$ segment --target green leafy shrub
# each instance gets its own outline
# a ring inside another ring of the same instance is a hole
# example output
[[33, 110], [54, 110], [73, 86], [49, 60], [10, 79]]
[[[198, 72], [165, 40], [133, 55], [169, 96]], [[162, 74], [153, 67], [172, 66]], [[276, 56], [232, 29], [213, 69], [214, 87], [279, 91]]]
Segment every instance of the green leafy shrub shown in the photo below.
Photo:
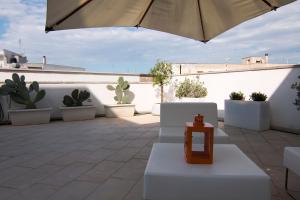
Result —
[[229, 96], [231, 101], [232, 100], [244, 100], [245, 98], [244, 94], [240, 91], [238, 92], [232, 92]]
[[172, 75], [172, 66], [171, 64], [164, 61], [158, 61], [154, 67], [150, 70], [150, 73], [153, 77], [153, 85], [157, 85], [160, 86], [161, 90], [160, 92], [161, 96], [161, 102], [163, 102], [164, 85], [166, 85], [171, 81]]
[[43, 99], [44, 98], [46, 94], [45, 90], [40, 90], [38, 82], [34, 81], [29, 85], [29, 88], [27, 88], [25, 80], [25, 76], [23, 74], [20, 78], [19, 75], [13, 72], [12, 79], [6, 79], [4, 84], [1, 86], [0, 91], [0, 95], [4, 96], [9, 95], [11, 99], [15, 102], [19, 104], [25, 105], [26, 110], [27, 109], [36, 109], [36, 103]]
[[115, 91], [116, 97], [115, 95], [114, 99], [117, 103], [118, 104], [129, 104], [130, 102], [130, 98], [129, 91], [130, 85], [128, 81], [125, 81], [123, 77], [119, 77], [118, 79], [118, 83], [116, 87], [115, 87], [111, 85], [107, 85], [107, 89], [111, 91]]
[[[298, 82], [296, 82], [291, 85], [291, 89], [292, 89], [296, 90], [297, 96], [297, 97], [294, 102], [293, 104], [296, 106], [297, 106], [297, 110], [300, 110], [300, 81]], [[298, 79], [300, 79], [300, 76], [298, 76]]]
[[267, 99], [267, 95], [264, 94], [259, 92], [253, 92], [250, 96], [250, 100], [257, 101], [265, 101]]
[[195, 98], [199, 98], [207, 96], [207, 89], [208, 88], [204, 87], [204, 83], [199, 81], [194, 81], [186, 78], [183, 82], [180, 83], [176, 90], [176, 94], [175, 96], [179, 98], [186, 97]]
[[68, 107], [71, 107], [82, 106], [84, 101], [88, 100], [90, 96], [90, 94], [87, 90], [79, 91], [78, 89], [74, 89], [71, 94], [71, 96], [69, 95], [65, 95], [63, 100], [63, 104]]

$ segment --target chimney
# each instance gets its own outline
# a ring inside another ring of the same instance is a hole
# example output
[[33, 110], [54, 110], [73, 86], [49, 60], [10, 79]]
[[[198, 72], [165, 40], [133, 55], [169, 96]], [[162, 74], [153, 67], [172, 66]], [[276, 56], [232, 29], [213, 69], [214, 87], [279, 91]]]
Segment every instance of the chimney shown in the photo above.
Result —
[[47, 63], [46, 56], [43, 56], [42, 68], [43, 67], [44, 69], [44, 67]]
[[269, 60], [268, 53], [265, 53], [265, 64], [268, 64]]

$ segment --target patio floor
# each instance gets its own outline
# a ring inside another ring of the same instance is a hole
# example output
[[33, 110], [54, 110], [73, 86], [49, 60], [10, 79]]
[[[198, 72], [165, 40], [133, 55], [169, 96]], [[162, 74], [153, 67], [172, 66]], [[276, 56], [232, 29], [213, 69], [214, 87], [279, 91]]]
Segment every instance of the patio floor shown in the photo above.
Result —
[[[43, 125], [15, 127], [6, 125], [0, 126], [0, 200], [77, 200], [141, 200], [143, 188], [143, 174], [152, 145], [158, 139], [159, 117], [150, 115], [140, 115], [131, 118], [119, 119], [98, 118], [90, 121], [70, 122], [58, 121]], [[272, 130], [263, 132], [257, 132], [231, 127], [225, 127], [220, 123], [221, 127], [230, 135], [229, 142], [236, 144], [255, 162], [272, 177], [272, 200], [290, 199], [284, 189], [284, 170], [282, 163], [283, 147], [288, 146], [300, 146], [300, 135], [296, 135]], [[300, 191], [300, 178], [291, 173], [290, 180], [290, 186], [292, 190]], [[300, 192], [295, 192], [295, 193], [300, 200]]]

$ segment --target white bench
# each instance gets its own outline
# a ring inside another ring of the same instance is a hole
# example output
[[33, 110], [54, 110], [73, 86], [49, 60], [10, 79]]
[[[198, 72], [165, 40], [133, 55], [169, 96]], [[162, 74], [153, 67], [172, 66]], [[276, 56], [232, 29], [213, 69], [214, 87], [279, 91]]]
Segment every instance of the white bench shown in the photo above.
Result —
[[236, 145], [228, 144], [214, 144], [214, 153], [213, 164], [189, 164], [185, 161], [183, 144], [157, 143], [153, 145], [152, 151], [147, 164], [144, 175], [144, 199], [149, 200], [220, 200], [271, 200], [271, 182], [270, 177], [243, 153]]
[[[164, 143], [184, 143], [184, 136], [185, 122], [192, 122], [195, 115], [200, 114], [204, 116], [204, 121], [211, 123], [215, 127], [214, 132], [214, 143], [227, 143], [228, 136], [225, 132], [218, 128], [217, 107], [216, 103], [201, 102], [195, 103], [172, 103], [162, 103], [161, 106], [160, 123], [159, 138], [159, 142]], [[196, 134], [193, 140], [194, 143], [203, 143], [203, 134]]]
[[285, 147], [284, 152], [284, 158], [283, 163], [284, 167], [286, 167], [285, 185], [285, 188], [288, 194], [295, 199], [288, 191], [288, 176], [289, 170], [293, 171], [293, 172], [299, 176], [300, 176], [300, 147]]

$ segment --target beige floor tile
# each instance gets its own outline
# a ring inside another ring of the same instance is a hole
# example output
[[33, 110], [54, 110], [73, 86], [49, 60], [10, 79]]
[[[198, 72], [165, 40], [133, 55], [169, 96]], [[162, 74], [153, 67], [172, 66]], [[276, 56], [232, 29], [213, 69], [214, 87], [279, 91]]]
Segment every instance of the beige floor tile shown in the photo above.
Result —
[[[0, 126], [0, 200], [42, 200], [50, 198], [55, 199], [88, 199], [133, 200], [142, 199], [143, 187], [143, 173], [152, 148], [152, 144], [158, 141], [159, 116], [145, 115], [138, 115], [134, 117], [121, 119], [117, 118], [97, 118], [93, 120], [74, 122], [57, 121], [42, 125], [17, 127], [8, 125]], [[243, 152], [260, 167], [268, 173], [272, 180], [272, 200], [290, 199], [284, 188], [284, 169], [282, 165], [283, 151], [285, 146], [300, 146], [300, 135], [271, 130], [260, 132], [242, 129], [230, 126], [225, 126], [219, 121], [219, 126], [223, 128], [229, 136], [229, 142], [238, 145]], [[293, 191], [300, 191], [300, 177], [291, 174], [289, 185]]]
[[123, 180], [119, 179], [110, 179], [101, 185], [90, 195], [88, 197], [86, 200], [111, 200], [122, 200], [128, 193], [131, 190], [135, 183], [134, 181]]

